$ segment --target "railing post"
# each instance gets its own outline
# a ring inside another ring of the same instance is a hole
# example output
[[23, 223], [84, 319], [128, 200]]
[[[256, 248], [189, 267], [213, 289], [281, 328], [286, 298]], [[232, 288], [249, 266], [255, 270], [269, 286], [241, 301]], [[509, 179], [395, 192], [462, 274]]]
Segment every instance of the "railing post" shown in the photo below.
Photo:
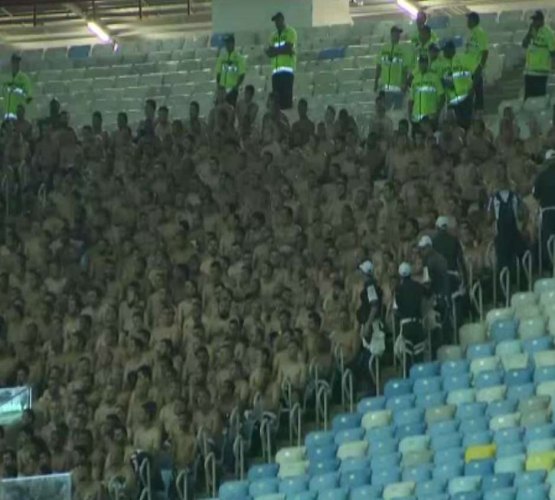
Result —
[[179, 500], [188, 500], [188, 473], [189, 471], [185, 469], [180, 471], [177, 476], [176, 481], [176, 488]]
[[244, 479], [244, 441], [241, 435], [239, 433], [235, 439], [233, 445], [233, 449], [235, 460], [235, 475], [237, 479], [242, 480]]
[[321, 426], [321, 422], [323, 419], [323, 429], [327, 431], [328, 425], [328, 403], [330, 388], [326, 381], [320, 381], [319, 388], [317, 386], [315, 411], [316, 415], [316, 423], [319, 428]]
[[[541, 208], [538, 215], [538, 239], [539, 245], [538, 252], [539, 262], [538, 264], [539, 268], [539, 276], [542, 277], [543, 273], [543, 217], [546, 212], [555, 212], [555, 206], [551, 206], [549, 207]], [[549, 243], [547, 251], [549, 252]]]
[[260, 425], [260, 436], [262, 451], [263, 458], [267, 463], [271, 463], [272, 459], [271, 442], [270, 425], [270, 421], [266, 418], [262, 418]]
[[295, 403], [291, 409], [289, 416], [289, 441], [291, 446], [293, 446], [294, 442], [297, 441], [297, 446], [301, 445], [302, 424], [301, 419], [301, 407], [299, 403]]
[[528, 291], [533, 291], [533, 279], [532, 258], [532, 254], [530, 250], [528, 250], [523, 254], [522, 261], [522, 266], [527, 282], [528, 287]]
[[555, 277], [555, 234], [551, 234], [547, 242], [547, 248], [548, 254], [550, 261], [552, 267], [553, 277]]
[[510, 304], [510, 271], [508, 267], [504, 267], [501, 271], [499, 277], [501, 289], [505, 297], [505, 307], [509, 308]]
[[471, 299], [478, 312], [480, 320], [483, 324], [484, 319], [483, 296], [482, 286], [479, 280], [474, 285], [471, 290]]
[[517, 291], [521, 291], [521, 263], [520, 258], [517, 256], [515, 257], [516, 261], [516, 281]]
[[345, 410], [348, 402], [348, 407], [350, 412], [354, 411], [353, 410], [353, 378], [351, 369], [346, 369], [344, 374], [342, 378], [341, 390], [342, 398], [342, 405]]
[[139, 468], [139, 473], [141, 480], [144, 485], [144, 487], [141, 493], [141, 500], [152, 500], [151, 478], [150, 459], [146, 457], [142, 462]]
[[214, 452], [211, 452], [206, 455], [204, 462], [205, 481], [206, 493], [215, 499], [216, 495], [216, 460]]
[[492, 269], [493, 281], [492, 279], [493, 289], [493, 303], [494, 307], [497, 307], [497, 286], [498, 288], [497, 279], [498, 279], [497, 272], [497, 261], [494, 248], [494, 242], [490, 242], [487, 248], [486, 254], [490, 257], [490, 261]]

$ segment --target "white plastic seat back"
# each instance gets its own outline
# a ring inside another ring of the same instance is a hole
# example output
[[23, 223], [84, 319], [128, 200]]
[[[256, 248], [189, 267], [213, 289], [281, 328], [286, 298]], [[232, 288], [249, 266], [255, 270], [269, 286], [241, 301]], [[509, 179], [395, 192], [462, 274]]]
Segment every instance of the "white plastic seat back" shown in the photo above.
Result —
[[469, 345], [474, 344], [483, 343], [487, 341], [486, 334], [486, 328], [484, 324], [480, 323], [469, 323], [461, 326], [459, 330], [459, 342], [462, 347], [465, 348]]
[[508, 319], [512, 318], [514, 314], [513, 309], [509, 308], [500, 308], [496, 309], [493, 309], [488, 312], [486, 316], [486, 324], [489, 330], [492, 324], [495, 320], [504, 319]]
[[507, 386], [503, 385], [499, 385], [481, 389], [477, 391], [476, 396], [476, 401], [481, 402], [490, 403], [495, 401], [499, 401], [504, 399], [507, 391]]
[[532, 292], [517, 292], [512, 295], [511, 300], [511, 307], [516, 309], [523, 306], [528, 305], [535, 305], [537, 302], [537, 295]]
[[523, 369], [528, 367], [529, 361], [529, 357], [527, 353], [519, 353], [517, 354], [508, 354], [501, 357], [502, 365], [505, 371], [516, 369]]
[[379, 427], [383, 427], [387, 426], [391, 423], [392, 419], [392, 411], [388, 409], [385, 410], [371, 411], [364, 414], [361, 424], [362, 428], [369, 429]]
[[521, 415], [517, 412], [503, 415], [499, 415], [494, 417], [490, 420], [490, 428], [492, 431], [496, 431], [507, 428], [517, 427], [519, 426]]
[[406, 482], [393, 483], [389, 484], [384, 488], [383, 495], [383, 500], [389, 500], [393, 499], [406, 497], [411, 496], [414, 491], [416, 486], [415, 482], [411, 481], [404, 481]]
[[449, 392], [447, 396], [447, 400], [446, 400], [448, 404], [452, 404], [458, 406], [464, 403], [471, 403], [476, 401], [476, 389], [472, 388], [465, 389], [460, 389]]
[[478, 358], [471, 361], [470, 367], [470, 371], [475, 378], [480, 372], [487, 371], [495, 370], [499, 365], [500, 359], [496, 356], [488, 356], [490, 357]]
[[541, 351], [534, 354], [534, 361], [536, 368], [544, 367], [555, 366], [555, 350], [550, 350], [546, 351]]

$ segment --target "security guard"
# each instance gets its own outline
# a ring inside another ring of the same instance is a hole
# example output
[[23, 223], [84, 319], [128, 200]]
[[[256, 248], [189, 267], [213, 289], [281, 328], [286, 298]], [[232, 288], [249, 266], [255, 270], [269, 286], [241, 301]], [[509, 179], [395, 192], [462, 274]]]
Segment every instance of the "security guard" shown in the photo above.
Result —
[[455, 45], [452, 41], [448, 41], [444, 47], [444, 62], [442, 66], [443, 73], [442, 78], [446, 93], [448, 106], [454, 110], [459, 125], [466, 130], [470, 126], [473, 114], [473, 79], [472, 66], [467, 55], [456, 53]]
[[415, 74], [412, 81], [408, 109], [409, 117], [413, 125], [413, 134], [418, 129], [421, 121], [426, 117], [430, 120], [434, 129], [437, 127], [439, 114], [443, 106], [444, 96], [444, 89], [439, 75], [429, 70], [429, 62], [427, 57], [421, 56], [419, 60], [419, 69]]
[[431, 29], [428, 25], [424, 25], [419, 29], [417, 37], [412, 39], [412, 48], [413, 50], [411, 64], [411, 71], [415, 71], [420, 56], [428, 56], [428, 53], [430, 45], [437, 42], [437, 37], [434, 39], [433, 33]]
[[392, 105], [397, 109], [402, 108], [403, 98], [403, 91], [406, 84], [408, 55], [406, 50], [400, 43], [400, 37], [403, 30], [397, 26], [393, 26], [390, 31], [390, 35], [391, 39], [390, 43], [385, 45], [380, 52], [376, 69], [376, 74], [374, 86], [374, 92], [383, 91], [385, 95], [386, 105], [388, 108]]
[[486, 32], [480, 25], [480, 17], [478, 13], [474, 12], [467, 13], [467, 26], [469, 30], [469, 36], [466, 42], [466, 54], [472, 59], [474, 86], [474, 110], [484, 110], [483, 93], [483, 71], [485, 67], [489, 53], [488, 46], [488, 37]]
[[551, 71], [551, 60], [555, 55], [555, 37], [553, 32], [545, 23], [544, 15], [541, 10], [537, 10], [531, 18], [532, 22], [528, 32], [523, 40], [522, 44], [523, 48], [527, 49], [526, 57], [525, 76], [525, 94], [524, 98], [544, 96], [547, 94], [547, 82], [549, 74]]
[[[547, 242], [550, 236], [555, 234], [555, 149], [550, 149], [545, 154], [545, 167], [536, 178], [533, 192], [534, 196], [538, 201], [541, 209], [546, 211], [543, 212], [541, 217], [542, 253], [542, 264], [551, 264], [546, 261], [548, 261]], [[552, 207], [553, 210], [544, 210]]]
[[412, 364], [424, 361], [424, 354], [426, 350], [426, 337], [422, 323], [423, 311], [423, 305], [425, 298], [428, 293], [424, 286], [411, 278], [412, 269], [409, 263], [403, 262], [399, 267], [400, 282], [395, 290], [394, 301], [394, 307], [399, 325], [399, 336], [402, 342], [403, 370], [405, 377], [408, 372]]
[[272, 20], [275, 24], [277, 30], [271, 35], [269, 46], [266, 50], [266, 54], [271, 59], [272, 73], [272, 91], [277, 95], [281, 109], [288, 109], [292, 108], [293, 102], [293, 95], [294, 73], [296, 66], [296, 53], [297, 33], [293, 28], [286, 26], [283, 13], [279, 12], [272, 17]]
[[20, 70], [21, 57], [17, 54], [11, 55], [11, 71], [10, 78], [3, 83], [4, 119], [16, 119], [16, 114], [17, 108], [20, 104], [25, 106], [32, 101], [32, 91], [31, 82], [28, 76]]
[[441, 77], [443, 73], [443, 69], [444, 59], [442, 55], [438, 45], [435, 43], [431, 43], [428, 50], [429, 58], [429, 70], [437, 74]]
[[359, 269], [363, 275], [364, 279], [363, 287], [359, 294], [360, 300], [357, 312], [357, 319], [360, 326], [361, 336], [368, 341], [370, 340], [375, 321], [380, 321], [383, 293], [376, 281], [373, 273], [374, 267], [370, 260], [366, 260], [359, 265]]
[[[437, 35], [429, 27], [427, 23], [428, 21], [427, 14], [421, 10], [417, 15], [415, 24], [416, 26], [416, 30], [411, 38], [411, 42], [414, 48], [418, 46], [420, 42], [420, 36], [421, 30], [425, 27], [429, 28], [430, 32], [430, 43], [438, 43], [439, 39]], [[414, 59], [414, 63], [413, 65], [417, 63], [418, 55], [419, 54], [415, 54]]]
[[228, 35], [225, 39], [225, 50], [221, 52], [217, 60], [216, 67], [216, 79], [219, 87], [223, 87], [226, 91], [226, 101], [234, 107], [238, 98], [239, 89], [245, 78], [245, 58], [240, 54], [235, 51], [235, 39], [233, 35]]
[[419, 240], [418, 247], [422, 258], [424, 269], [424, 283], [429, 289], [435, 300], [436, 308], [440, 315], [441, 319], [441, 332], [432, 348], [434, 352], [443, 344], [452, 341], [448, 337], [452, 330], [450, 311], [450, 287], [447, 262], [444, 257], [434, 250], [432, 239], [426, 235]]

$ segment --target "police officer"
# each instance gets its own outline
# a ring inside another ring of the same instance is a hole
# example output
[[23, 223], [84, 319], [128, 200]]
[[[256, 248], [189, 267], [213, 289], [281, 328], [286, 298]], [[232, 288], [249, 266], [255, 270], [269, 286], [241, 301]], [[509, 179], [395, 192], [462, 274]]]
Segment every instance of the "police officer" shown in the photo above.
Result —
[[418, 247], [422, 258], [424, 269], [424, 283], [428, 288], [434, 299], [435, 303], [435, 308], [440, 315], [441, 321], [441, 330], [435, 339], [432, 349], [435, 354], [437, 348], [451, 340], [448, 338], [452, 331], [450, 311], [450, 289], [447, 260], [434, 249], [432, 239], [426, 235], [419, 240]]
[[440, 111], [443, 107], [444, 97], [444, 89], [440, 77], [429, 69], [429, 61], [427, 56], [421, 56], [419, 59], [419, 68], [412, 79], [408, 109], [408, 113], [412, 124], [413, 134], [420, 128], [420, 124], [425, 118], [429, 119], [435, 131], [436, 130]]
[[297, 33], [293, 28], [286, 26], [283, 13], [279, 12], [272, 17], [272, 21], [275, 23], [276, 31], [271, 35], [269, 46], [266, 50], [266, 54], [270, 58], [272, 70], [272, 90], [278, 97], [280, 109], [291, 109], [293, 104], [293, 94], [294, 74], [296, 66], [296, 53]]
[[523, 40], [522, 45], [526, 50], [526, 61], [524, 82], [525, 88], [525, 94], [523, 98], [545, 96], [547, 93], [547, 85], [548, 77], [551, 71], [551, 60], [555, 55], [555, 37], [553, 32], [545, 23], [544, 15], [541, 10], [537, 10], [531, 18], [532, 22], [528, 32]]
[[472, 59], [474, 86], [474, 110], [484, 110], [483, 89], [483, 72], [489, 54], [488, 45], [488, 37], [486, 32], [480, 25], [480, 17], [478, 13], [474, 12], [467, 13], [467, 26], [469, 30], [469, 36], [466, 42], [466, 54]]
[[16, 119], [17, 106], [21, 105], [25, 106], [31, 102], [32, 98], [32, 88], [30, 79], [25, 73], [20, 70], [21, 57], [14, 53], [11, 57], [11, 70], [9, 78], [3, 82], [4, 119]]
[[412, 269], [409, 263], [403, 262], [399, 267], [400, 282], [396, 288], [394, 298], [394, 307], [399, 324], [399, 334], [403, 347], [403, 370], [405, 377], [408, 372], [412, 364], [424, 361], [424, 354], [426, 350], [426, 335], [422, 324], [423, 306], [425, 298], [428, 293], [423, 285], [413, 280], [411, 276]]
[[233, 106], [235, 106], [239, 92], [239, 89], [244, 80], [246, 71], [245, 64], [245, 58], [235, 50], [235, 40], [234, 35], [228, 35], [225, 39], [225, 49], [220, 54], [217, 60], [216, 67], [216, 77], [217, 85], [226, 90], [226, 101]]
[[473, 115], [473, 69], [469, 57], [464, 54], [457, 54], [453, 41], [447, 41], [444, 47], [444, 60], [442, 66], [443, 72], [442, 77], [446, 95], [446, 100], [449, 107], [454, 110], [459, 125], [466, 130], [470, 126]]
[[359, 265], [359, 269], [364, 277], [364, 283], [359, 295], [360, 299], [359, 303], [359, 307], [357, 311], [357, 319], [360, 326], [361, 336], [368, 341], [371, 339], [374, 322], [380, 320], [383, 296], [383, 292], [377, 283], [374, 276], [374, 266], [370, 260], [366, 260]]
[[[542, 212], [541, 220], [541, 230], [542, 240], [540, 243], [542, 246], [542, 265], [548, 263], [548, 258], [547, 243], [551, 235], [555, 235], [555, 149], [550, 149], [545, 154], [545, 168], [540, 172], [535, 181], [533, 192], [534, 196], [538, 201], [541, 209], [546, 211]], [[544, 210], [552, 207], [553, 210]]]
[[393, 105], [396, 109], [401, 109], [403, 101], [403, 91], [406, 85], [408, 58], [407, 51], [400, 45], [400, 37], [403, 30], [397, 26], [393, 26], [390, 31], [390, 43], [385, 45], [381, 50], [378, 59], [374, 88], [375, 92], [384, 91], [386, 101], [385, 103], [388, 108]]

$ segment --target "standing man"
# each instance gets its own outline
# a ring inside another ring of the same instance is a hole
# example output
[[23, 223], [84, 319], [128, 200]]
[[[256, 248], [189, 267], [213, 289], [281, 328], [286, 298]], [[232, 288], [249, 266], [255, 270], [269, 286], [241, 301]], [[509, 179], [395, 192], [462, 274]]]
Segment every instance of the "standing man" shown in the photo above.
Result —
[[[427, 15], [424, 11], [420, 10], [417, 15], [415, 24], [417, 28], [411, 40], [414, 45], [418, 44], [420, 35], [420, 31], [425, 27], [429, 27], [427, 23], [428, 20]], [[437, 35], [430, 29], [430, 35], [432, 43], [437, 43], [439, 39]]]
[[400, 37], [403, 30], [397, 26], [393, 26], [390, 32], [391, 42], [385, 45], [380, 52], [376, 72], [374, 87], [374, 92], [383, 91], [385, 95], [385, 102], [387, 109], [393, 105], [395, 109], [401, 109], [403, 101], [403, 91], [405, 87], [407, 75], [407, 56], [406, 52], [400, 44]]
[[[543, 209], [555, 207], [555, 149], [549, 149], [545, 155], [545, 167], [536, 178], [533, 192], [534, 196], [538, 201], [541, 209]], [[547, 263], [549, 254], [547, 250], [547, 242], [551, 235], [555, 234], [555, 210], [551, 210], [543, 213], [541, 219], [541, 229], [542, 241], [538, 243], [542, 245], [542, 264]]]
[[525, 85], [525, 94], [524, 98], [545, 96], [547, 93], [547, 82], [551, 67], [552, 58], [555, 56], [555, 38], [553, 32], [545, 23], [544, 15], [541, 10], [537, 10], [531, 18], [532, 22], [528, 32], [523, 40], [522, 44], [523, 48], [527, 49], [526, 56], [525, 77], [524, 81]]
[[447, 103], [450, 108], [454, 110], [459, 125], [466, 130], [469, 128], [473, 115], [473, 78], [472, 67], [467, 56], [462, 54], [457, 54], [453, 41], [448, 41], [444, 47], [444, 58], [442, 79], [446, 91]]
[[404, 377], [408, 373], [412, 364], [424, 361], [424, 355], [426, 348], [426, 338], [422, 323], [423, 309], [423, 304], [427, 291], [423, 285], [413, 280], [411, 276], [412, 269], [409, 263], [403, 262], [399, 267], [400, 282], [395, 290], [394, 303], [394, 307], [399, 324], [399, 334], [403, 347], [402, 351], [403, 357], [403, 369]]
[[294, 73], [296, 66], [296, 53], [297, 33], [293, 28], [286, 26], [283, 13], [279, 12], [272, 17], [272, 21], [275, 23], [276, 31], [271, 35], [269, 46], [266, 50], [266, 54], [270, 58], [272, 69], [272, 91], [278, 98], [280, 109], [291, 109], [293, 104], [293, 95]]
[[373, 329], [374, 322], [380, 319], [383, 296], [382, 291], [375, 279], [373, 271], [374, 267], [370, 260], [366, 260], [359, 265], [359, 269], [364, 278], [364, 283], [360, 295], [359, 307], [357, 311], [357, 319], [360, 325], [361, 337], [367, 341], [370, 341]]
[[443, 106], [444, 98], [444, 91], [440, 77], [429, 69], [429, 62], [427, 57], [421, 56], [419, 59], [419, 68], [413, 78], [411, 86], [408, 108], [409, 117], [413, 126], [413, 133], [420, 128], [420, 124], [424, 118], [428, 118], [432, 124], [434, 131], [437, 127], [439, 114]]
[[216, 67], [216, 77], [217, 85], [225, 89], [226, 93], [226, 101], [231, 105], [235, 107], [239, 93], [239, 89], [244, 80], [246, 71], [245, 58], [235, 50], [235, 40], [234, 35], [228, 35], [225, 39], [225, 49], [220, 54], [217, 60]]
[[11, 73], [9, 78], [3, 83], [4, 115], [4, 119], [15, 119], [18, 105], [25, 106], [31, 102], [32, 98], [32, 93], [31, 82], [28, 76], [20, 70], [21, 57], [14, 53], [11, 57]]
[[480, 18], [478, 13], [474, 12], [467, 13], [467, 26], [469, 30], [469, 36], [466, 42], [466, 53], [471, 61], [473, 69], [474, 89], [474, 109], [482, 112], [484, 108], [483, 93], [483, 72], [489, 54], [488, 47], [488, 37], [485, 31], [480, 25]]

